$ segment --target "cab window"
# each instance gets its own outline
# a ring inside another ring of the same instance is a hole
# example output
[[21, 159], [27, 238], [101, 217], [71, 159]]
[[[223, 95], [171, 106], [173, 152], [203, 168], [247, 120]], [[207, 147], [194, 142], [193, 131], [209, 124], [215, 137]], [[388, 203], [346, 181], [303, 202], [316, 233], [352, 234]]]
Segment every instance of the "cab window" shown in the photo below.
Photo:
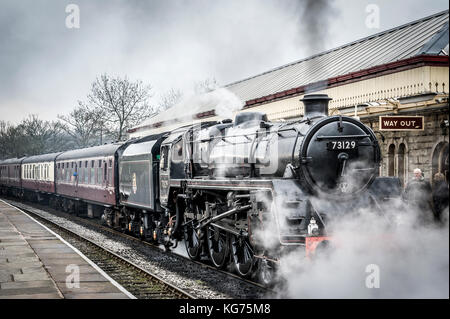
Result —
[[160, 166], [162, 170], [167, 170], [168, 166], [168, 146], [163, 146], [161, 150]]

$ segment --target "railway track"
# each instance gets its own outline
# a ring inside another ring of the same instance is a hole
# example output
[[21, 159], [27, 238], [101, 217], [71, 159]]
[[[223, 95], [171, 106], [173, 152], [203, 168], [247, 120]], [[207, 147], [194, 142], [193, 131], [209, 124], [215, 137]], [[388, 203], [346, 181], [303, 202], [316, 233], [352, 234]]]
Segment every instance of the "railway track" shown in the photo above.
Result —
[[[195, 261], [179, 253], [168, 253], [156, 245], [141, 239], [106, 226], [102, 225], [100, 220], [77, 216], [56, 210], [45, 205], [27, 202], [23, 203], [16, 200], [8, 199], [3, 198], [13, 205], [28, 212], [34, 216], [43, 217], [38, 214], [31, 212], [30, 209], [39, 210], [46, 212], [51, 215], [71, 222], [83, 227], [96, 230], [108, 237], [113, 238], [119, 238], [123, 241], [134, 243], [134, 246], [153, 251], [167, 256], [174, 255], [180, 259], [185, 268], [192, 269], [191, 263], [205, 272], [209, 272], [211, 278], [211, 273], [220, 274], [226, 280], [217, 278], [217, 282], [222, 282], [221, 286], [229, 286], [226, 291], [232, 291], [231, 294], [222, 290], [217, 296], [206, 296], [203, 292], [197, 295], [198, 289], [194, 289], [185, 287], [183, 289], [188, 291], [189, 297], [202, 298], [247, 298], [256, 299], [270, 297], [273, 291], [262, 285], [249, 279], [245, 279], [237, 275], [226, 270], [219, 269], [202, 261]], [[211, 289], [211, 280], [208, 282], [199, 284], [201, 285], [205, 284], [204, 289]], [[195, 282], [203, 282], [204, 278], [192, 276]], [[117, 255], [117, 253], [124, 254], [114, 249], [116, 253], [109, 250], [112, 254]], [[134, 260], [132, 256], [125, 256]], [[165, 279], [168, 276], [162, 275]], [[174, 283], [178, 286], [178, 281]], [[155, 271], [159, 274], [159, 270]], [[120, 283], [120, 279], [116, 280]]]
[[117, 282], [134, 296], [138, 299], [196, 299], [191, 294], [175, 286], [156, 275], [151, 273], [119, 255], [72, 231], [71, 230], [25, 208], [9, 203], [9, 204], [22, 210], [58, 234], [79, 250]]
[[[73, 215], [63, 212], [57, 211], [61, 214], [71, 219], [76, 220], [82, 223], [91, 225], [91, 226], [99, 228], [107, 232], [120, 237], [125, 238], [154, 249], [162, 250], [160, 247], [150, 242], [142, 240], [134, 236], [114, 229], [106, 226], [102, 225], [100, 220], [96, 219], [89, 219]], [[202, 267], [205, 267], [228, 276], [239, 280], [263, 289], [267, 289], [268, 288], [259, 283], [239, 276], [229, 271], [217, 268], [205, 262], [201, 261], [193, 260], [186, 256], [173, 251], [171, 252], [188, 261], [196, 264]], [[182, 244], [181, 242], [178, 244]]]

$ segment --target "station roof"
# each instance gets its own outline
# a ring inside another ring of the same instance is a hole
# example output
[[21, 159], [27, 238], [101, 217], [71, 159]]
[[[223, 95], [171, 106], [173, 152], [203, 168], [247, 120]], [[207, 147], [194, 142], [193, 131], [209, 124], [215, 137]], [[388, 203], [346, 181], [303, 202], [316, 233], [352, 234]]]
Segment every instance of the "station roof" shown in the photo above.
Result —
[[[431, 56], [446, 56], [448, 64], [449, 36], [449, 9], [430, 16], [384, 31], [324, 52], [294, 62], [242, 80], [223, 86], [243, 102], [247, 107], [253, 104], [268, 101], [291, 94], [308, 91], [314, 91], [315, 86], [327, 86], [331, 83], [335, 83], [362, 70], [370, 70], [379, 66], [389, 66], [396, 67], [398, 61], [407, 61], [407, 63], [417, 63], [421, 62], [420, 58]], [[210, 99], [203, 97], [194, 97], [191, 101], [183, 102], [153, 117], [130, 131], [131, 132], [145, 128], [157, 127], [162, 126], [165, 122], [183, 114], [186, 117], [199, 118], [217, 115], [216, 99]], [[196, 107], [187, 107], [194, 104]]]
[[229, 89], [244, 101], [248, 101], [257, 98], [318, 82], [362, 70], [369, 69], [376, 66], [386, 64], [420, 55], [448, 55], [449, 31], [449, 9], [436, 14], [381, 32], [347, 44], [280, 67], [246, 79], [232, 83], [226, 86]]

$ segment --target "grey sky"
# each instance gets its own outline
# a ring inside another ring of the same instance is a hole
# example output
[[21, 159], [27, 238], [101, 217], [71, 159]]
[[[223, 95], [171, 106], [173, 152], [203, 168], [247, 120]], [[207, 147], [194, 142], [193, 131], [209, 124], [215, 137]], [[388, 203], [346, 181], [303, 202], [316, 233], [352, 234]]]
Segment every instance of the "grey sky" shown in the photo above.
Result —
[[[214, 76], [220, 84], [226, 84], [346, 43], [374, 33], [447, 9], [447, 1], [403, 0], [399, 1], [377, 0], [346, 0], [322, 1], [323, 6], [309, 7], [307, 1], [283, 0], [221, 0], [217, 1], [197, 0], [112, 1], [92, 0], [28, 0], [0, 0], [0, 119], [16, 123], [29, 114], [38, 114], [42, 119], [55, 120], [57, 114], [68, 114], [76, 105], [76, 101], [85, 98], [95, 77], [105, 72], [114, 75], [126, 75], [132, 79], [140, 79], [153, 86], [154, 101], [158, 100], [159, 95], [171, 88], [189, 90], [194, 82]], [[65, 25], [66, 14], [65, 9], [69, 3], [76, 3], [80, 9], [80, 29], [67, 29]], [[372, 3], [380, 7], [380, 29], [366, 28], [366, 6]], [[313, 30], [317, 35], [309, 36]]]

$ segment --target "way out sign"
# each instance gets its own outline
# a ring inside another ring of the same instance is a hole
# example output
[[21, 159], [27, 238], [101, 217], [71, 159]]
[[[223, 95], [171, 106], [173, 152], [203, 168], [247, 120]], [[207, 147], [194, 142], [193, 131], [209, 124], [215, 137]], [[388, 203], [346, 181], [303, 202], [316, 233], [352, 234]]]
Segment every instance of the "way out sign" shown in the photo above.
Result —
[[380, 126], [380, 130], [389, 131], [403, 131], [420, 130], [424, 130], [424, 116], [379, 116]]

